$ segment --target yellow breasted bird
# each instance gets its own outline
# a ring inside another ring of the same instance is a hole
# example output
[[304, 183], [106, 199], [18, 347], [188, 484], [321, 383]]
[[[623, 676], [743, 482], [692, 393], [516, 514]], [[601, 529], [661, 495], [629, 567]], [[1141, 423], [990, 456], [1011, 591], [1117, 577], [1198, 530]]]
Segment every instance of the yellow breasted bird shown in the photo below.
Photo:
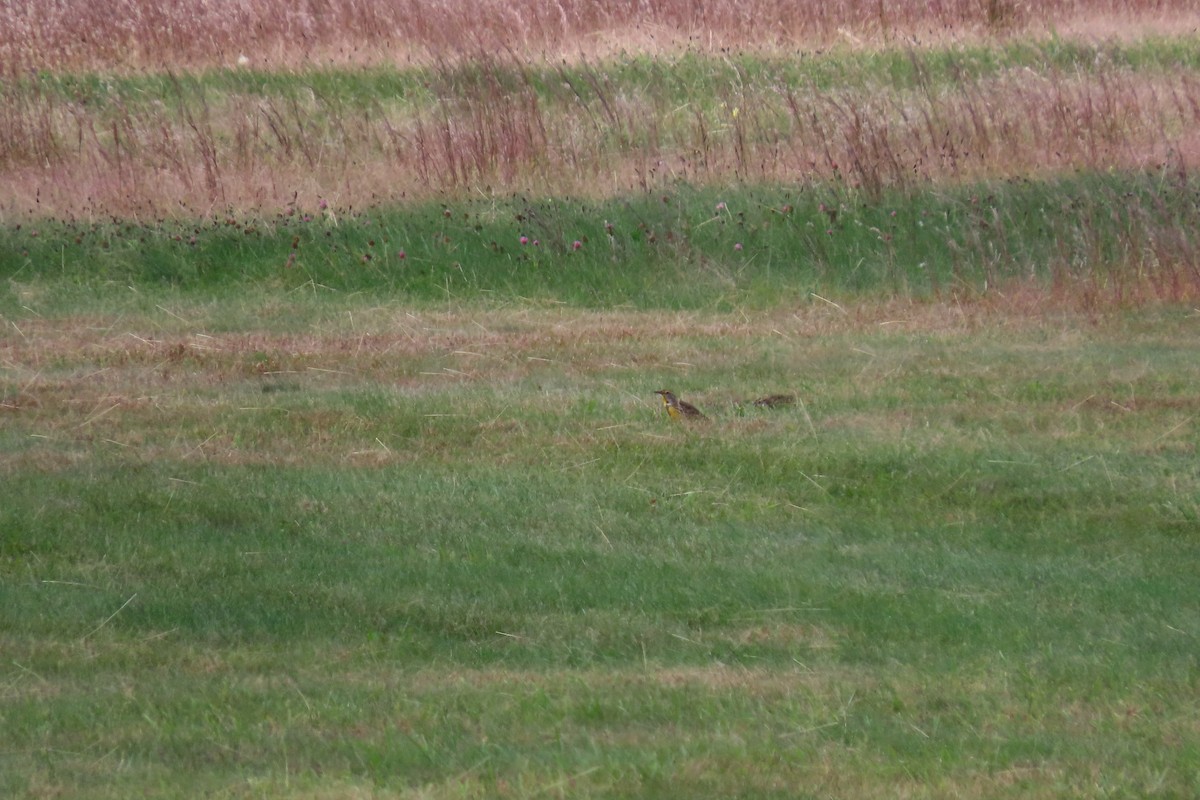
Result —
[[669, 417], [673, 419], [687, 418], [698, 419], [706, 419], [705, 415], [693, 405], [685, 401], [679, 400], [675, 394], [668, 390], [656, 390], [656, 394], [660, 395], [665, 410]]

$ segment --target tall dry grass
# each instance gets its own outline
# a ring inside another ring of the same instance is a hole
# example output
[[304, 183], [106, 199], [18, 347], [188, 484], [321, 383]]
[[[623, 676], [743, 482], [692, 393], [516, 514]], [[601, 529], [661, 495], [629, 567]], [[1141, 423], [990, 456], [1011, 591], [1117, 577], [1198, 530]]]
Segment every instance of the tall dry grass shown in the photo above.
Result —
[[778, 2], [774, 0], [601, 0], [305, 0], [100, 0], [86, 4], [72, 0], [10, 0], [0, 5], [0, 63], [6, 71], [126, 69], [230, 65], [243, 55], [261, 65], [284, 66], [316, 61], [343, 63], [384, 62], [428, 54], [506, 48], [555, 54], [634, 48], [725, 47], [818, 45], [831, 42], [924, 41], [1036, 29], [1062, 31], [1097, 25], [1111, 33], [1134, 26], [1193, 25], [1200, 6], [1198, 0], [1046, 0], [1037, 4], [1018, 0], [824, 0], [820, 2]]
[[[1118, 21], [1183, 26], [1200, 0], [1053, 0], [1038, 7], [1010, 0], [881, 3], [855, 0], [809, 3], [653, 0], [637, 3], [525, 0], [486, 0], [482, 3], [335, 0], [294, 4], [265, 0], [50, 2], [15, 0], [0, 7], [0, 215], [132, 216], [278, 208], [297, 196], [354, 205], [459, 193], [518, 192], [593, 194], [652, 190], [675, 181], [841, 181], [870, 195], [945, 179], [962, 180], [1066, 170], [1194, 164], [1200, 156], [1200, 87], [1194, 72], [1135, 71], [1112, 63], [1085, 70], [1016, 68], [988, 75], [912, 84], [875, 79], [827, 89], [768, 70], [751, 75], [738, 61], [697, 58], [709, 72], [681, 94], [677, 80], [615, 80], [610, 66], [632, 55], [601, 61], [591, 57], [607, 45], [628, 45], [636, 55], [682, 46], [692, 49], [890, 39], [909, 49], [915, 74], [925, 72], [923, 39]], [[420, 88], [393, 94], [369, 88], [353, 97], [294, 76], [272, 81], [269, 66], [388, 61], [412, 57]], [[118, 72], [234, 64], [243, 53], [251, 54], [247, 80], [107, 80]], [[103, 69], [98, 79], [63, 82], [43, 71]], [[550, 56], [574, 50], [570, 65]]]
[[777, 77], [752, 77], [714, 60], [704, 91], [681, 105], [676, 90], [653, 80], [616, 85], [603, 71], [588, 68], [536, 74], [525, 62], [477, 58], [468, 73], [449, 62], [426, 73], [422, 97], [343, 99], [296, 81], [272, 92], [205, 88], [204, 82], [169, 82], [157, 96], [138, 84], [66, 92], [49, 81], [0, 82], [0, 173], [7, 187], [0, 214], [129, 216], [279, 208], [298, 195], [311, 204], [322, 196], [345, 206], [456, 194], [530, 191], [596, 195], [653, 190], [677, 181], [841, 182], [870, 196], [944, 180], [962, 181], [1070, 170], [1194, 165], [1200, 157], [1200, 79], [1193, 73], [1140, 72], [1115, 66], [1082, 72], [1013, 70], [937, 84], [845, 87], [826, 90]]

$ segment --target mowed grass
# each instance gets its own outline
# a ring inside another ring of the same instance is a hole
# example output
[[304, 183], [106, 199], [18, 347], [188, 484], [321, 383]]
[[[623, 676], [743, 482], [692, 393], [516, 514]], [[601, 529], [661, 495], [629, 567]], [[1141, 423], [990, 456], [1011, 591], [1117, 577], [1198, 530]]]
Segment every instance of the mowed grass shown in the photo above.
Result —
[[[456, 797], [1192, 797], [1200, 788], [1197, 668], [1200, 471], [1196, 462], [1200, 317], [1184, 307], [1094, 313], [969, 302], [816, 300], [759, 310], [586, 309], [547, 302], [413, 304], [366, 294], [251, 289], [220, 303], [142, 283], [135, 294], [106, 293], [82, 314], [5, 314], [0, 471], [0, 789], [13, 796]], [[666, 386], [703, 408], [710, 420], [682, 426], [666, 420], [652, 391]], [[765, 411], [734, 403], [776, 391], [796, 394], [794, 407]]]

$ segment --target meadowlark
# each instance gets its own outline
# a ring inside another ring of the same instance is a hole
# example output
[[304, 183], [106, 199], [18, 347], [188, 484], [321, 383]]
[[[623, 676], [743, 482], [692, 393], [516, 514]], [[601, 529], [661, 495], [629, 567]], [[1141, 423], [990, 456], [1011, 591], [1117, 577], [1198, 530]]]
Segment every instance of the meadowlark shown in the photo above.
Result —
[[656, 394], [660, 395], [665, 411], [671, 419], [689, 418], [694, 419], [706, 419], [705, 415], [693, 405], [685, 401], [679, 400], [675, 394], [668, 390], [656, 390]]
[[795, 396], [790, 394], [773, 394], [755, 399], [751, 404], [758, 407], [769, 408], [777, 408], [792, 405], [795, 401]]

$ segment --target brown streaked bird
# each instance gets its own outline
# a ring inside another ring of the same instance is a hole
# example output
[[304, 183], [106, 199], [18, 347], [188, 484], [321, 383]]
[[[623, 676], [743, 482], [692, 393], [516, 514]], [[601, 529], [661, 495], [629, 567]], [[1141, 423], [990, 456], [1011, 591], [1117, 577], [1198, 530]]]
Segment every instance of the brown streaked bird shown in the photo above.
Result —
[[679, 400], [677, 396], [669, 390], [658, 390], [654, 393], [661, 397], [664, 408], [669, 417], [673, 419], [687, 418], [696, 419], [706, 419], [705, 415], [693, 405], [685, 401]]
[[772, 394], [753, 400], [751, 404], [758, 407], [769, 408], [777, 408], [792, 405], [795, 401], [795, 396], [790, 394]]

